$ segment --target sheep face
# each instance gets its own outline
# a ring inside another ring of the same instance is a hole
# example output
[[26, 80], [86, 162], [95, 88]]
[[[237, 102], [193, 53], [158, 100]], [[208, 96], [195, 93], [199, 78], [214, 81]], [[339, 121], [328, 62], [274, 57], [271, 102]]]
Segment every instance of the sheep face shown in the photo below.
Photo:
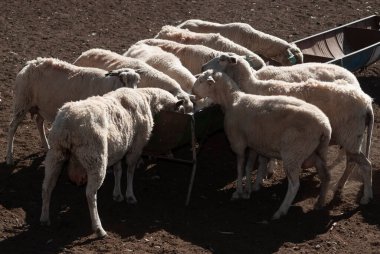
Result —
[[122, 69], [113, 70], [107, 73], [106, 76], [118, 76], [120, 80], [124, 85], [125, 87], [136, 88], [137, 88], [137, 85], [140, 81], [140, 76], [135, 70], [128, 68], [120, 68]]
[[212, 59], [208, 62], [203, 65], [201, 69], [202, 71], [203, 72], [211, 69], [217, 71], [226, 71], [224, 70], [228, 67], [226, 66], [232, 66], [237, 64], [238, 58], [240, 56], [235, 55], [221, 54], [221, 55]]
[[214, 88], [215, 83], [216, 83], [213, 77], [213, 72], [212, 70], [208, 70], [196, 76], [198, 80], [196, 80], [192, 89], [192, 93], [199, 99], [208, 97], [212, 96]]
[[192, 95], [181, 95], [183, 94], [177, 96], [177, 97], [182, 103], [183, 113], [189, 113], [193, 112], [193, 107], [194, 96]]

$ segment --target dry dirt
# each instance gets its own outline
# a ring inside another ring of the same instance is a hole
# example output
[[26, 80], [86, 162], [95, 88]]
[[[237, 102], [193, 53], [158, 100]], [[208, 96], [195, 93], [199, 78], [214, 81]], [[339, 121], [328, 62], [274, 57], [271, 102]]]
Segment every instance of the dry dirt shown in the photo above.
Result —
[[[342, 201], [320, 211], [314, 211], [312, 207], [319, 190], [319, 181], [312, 169], [301, 174], [301, 187], [294, 203], [287, 216], [278, 221], [267, 221], [280, 204], [287, 188], [287, 182], [281, 169], [277, 170], [274, 176], [265, 182], [265, 187], [248, 201], [230, 202], [235, 176], [235, 158], [223, 133], [219, 132], [207, 139], [199, 155], [198, 168], [190, 207], [185, 208], [184, 204], [190, 172], [190, 166], [166, 161], [156, 161], [148, 170], [140, 169], [135, 179], [135, 192], [139, 202], [136, 206], [112, 202], [113, 175], [109, 174], [98, 194], [98, 206], [103, 225], [110, 237], [99, 240], [92, 235], [84, 187], [77, 187], [69, 182], [66, 173], [62, 175], [53, 194], [51, 209], [52, 226], [43, 228], [39, 224], [41, 204], [41, 187], [44, 171], [44, 156], [34, 123], [27, 118], [18, 130], [15, 142], [16, 167], [5, 166], [6, 136], [11, 112], [13, 83], [16, 75], [28, 60], [41, 56], [52, 56], [71, 62], [83, 51], [96, 47], [105, 48], [121, 53], [138, 40], [153, 37], [164, 24], [175, 25], [188, 18], [199, 18], [224, 23], [237, 21], [250, 23], [255, 28], [291, 41], [305, 37], [369, 15], [379, 14], [379, 0], [294, 1], [290, 0], [224, 1], [171, 0], [161, 1], [104, 1], [98, 0], [36, 1], [16, 0], [0, 2], [0, 124], [0, 253], [274, 253], [380, 253], [380, 185], [379, 108], [380, 62], [357, 74], [364, 90], [375, 98], [374, 108], [376, 113], [372, 154], [374, 199], [368, 206], [358, 206], [357, 195], [361, 193], [359, 183], [352, 179], [345, 188]], [[186, 148], [178, 151], [187, 155], [190, 151]], [[342, 167], [333, 172], [335, 176]]]

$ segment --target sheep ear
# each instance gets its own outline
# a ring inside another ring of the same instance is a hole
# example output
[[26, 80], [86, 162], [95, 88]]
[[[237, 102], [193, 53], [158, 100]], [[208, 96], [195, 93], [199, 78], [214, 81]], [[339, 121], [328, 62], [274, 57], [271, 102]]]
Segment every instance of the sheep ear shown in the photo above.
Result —
[[196, 100], [196, 96], [194, 95], [189, 95], [190, 100], [191, 102], [195, 102]]
[[229, 56], [228, 56], [224, 54], [222, 54], [221, 56], [220, 54], [219, 61], [228, 61]]
[[107, 77], [108, 76], [117, 76], [118, 74], [113, 70], [111, 71], [110, 71], [104, 75]]
[[197, 73], [199, 74], [195, 74], [194, 77], [198, 79], [201, 74], [202, 73]]
[[210, 86], [216, 83], [215, 82], [215, 81], [212, 76], [210, 76], [207, 78], [207, 82], [209, 85]]
[[237, 58], [233, 56], [231, 56], [228, 58], [228, 62], [231, 64], [237, 64]]
[[224, 55], [224, 54], [220, 56], [219, 59], [219, 63], [221, 63], [223, 65], [227, 65], [227, 63], [230, 64], [236, 64], [237, 62], [237, 58], [234, 56]]

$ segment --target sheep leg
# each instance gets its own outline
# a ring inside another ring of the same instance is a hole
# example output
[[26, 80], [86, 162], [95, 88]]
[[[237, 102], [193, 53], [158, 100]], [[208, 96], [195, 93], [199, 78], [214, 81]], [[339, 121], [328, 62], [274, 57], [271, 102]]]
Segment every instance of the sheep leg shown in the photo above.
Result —
[[258, 162], [259, 160], [259, 165], [257, 170], [257, 174], [255, 182], [253, 186], [253, 191], [259, 191], [261, 187], [261, 185], [265, 176], [267, 172], [267, 168], [268, 160], [266, 157], [260, 156], [259, 157]]
[[43, 181], [42, 190], [42, 210], [41, 214], [40, 221], [42, 225], [50, 225], [49, 211], [51, 196], [51, 194], [55, 186], [63, 166], [64, 160], [65, 160], [63, 154], [54, 150], [49, 150], [46, 156], [45, 163], [45, 176]]
[[320, 194], [318, 200], [315, 205], [315, 209], [319, 209], [325, 206], [326, 202], [326, 198], [331, 178], [330, 173], [327, 168], [326, 163], [327, 162], [320, 157], [321, 156], [316, 155], [314, 156], [315, 160], [315, 166], [319, 175], [320, 181]]
[[44, 120], [38, 113], [35, 119], [37, 127], [41, 140], [43, 146], [46, 151], [48, 151], [50, 149], [46, 135], [44, 125]]
[[336, 185], [334, 187], [334, 197], [335, 199], [339, 197], [341, 197], [340, 196], [345, 185], [348, 179], [355, 167], [356, 166], [352, 160], [350, 158], [352, 157], [346, 156], [346, 166], [345, 170], [343, 174]]
[[242, 199], [249, 199], [249, 195], [248, 194], [243, 192], [243, 188], [242, 181], [243, 175], [244, 169], [243, 171], [244, 163], [245, 159], [244, 152], [237, 154], [237, 185], [236, 190], [233, 194], [231, 199], [233, 200]]
[[113, 200], [117, 202], [121, 202], [125, 199], [124, 198], [121, 191], [121, 185], [122, 169], [121, 162], [117, 162], [113, 167], [114, 175], [114, 180], [115, 182], [113, 192]]
[[372, 182], [372, 167], [371, 163], [361, 151], [360, 153], [356, 154], [348, 154], [347, 152], [347, 156], [348, 156], [359, 165], [360, 169], [359, 173], [360, 173], [363, 179], [363, 195], [360, 201], [360, 204], [365, 205], [363, 204], [368, 204], [371, 199], [373, 199]]
[[6, 161], [7, 165], [12, 165], [14, 164], [13, 157], [13, 148], [14, 136], [17, 129], [19, 125], [24, 118], [26, 114], [26, 111], [22, 111], [14, 115], [13, 119], [10, 124], [8, 134], [7, 156]]
[[288, 189], [285, 197], [280, 207], [273, 216], [272, 219], [279, 219], [281, 216], [286, 215], [298, 191], [300, 183], [299, 182], [299, 175], [301, 171], [301, 165], [295, 165], [294, 163], [290, 163], [284, 160], [284, 167], [286, 174], [287, 172], [288, 184]]
[[246, 194], [249, 198], [252, 191], [251, 174], [253, 167], [258, 155], [257, 154], [256, 152], [250, 149], [248, 153], [248, 158], [245, 169], [246, 178], [245, 191]]
[[133, 187], [133, 181], [135, 169], [141, 153], [140, 152], [138, 156], [133, 154], [131, 154], [127, 155], [127, 182], [126, 199], [127, 203], [132, 204], [136, 204], [137, 202], [137, 200], [134, 194]]
[[93, 167], [90, 172], [87, 169], [88, 178], [88, 182], [86, 188], [86, 196], [90, 214], [92, 224], [92, 228], [96, 235], [101, 238], [107, 235], [106, 231], [102, 227], [98, 212], [97, 205], [97, 191], [101, 186], [104, 180], [107, 164], [107, 158], [102, 158], [100, 165]]

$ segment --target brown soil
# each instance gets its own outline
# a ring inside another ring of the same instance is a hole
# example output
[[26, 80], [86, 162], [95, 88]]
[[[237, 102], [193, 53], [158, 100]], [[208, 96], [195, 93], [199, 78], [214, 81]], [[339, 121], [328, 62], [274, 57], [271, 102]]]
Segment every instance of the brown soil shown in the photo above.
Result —
[[[166, 161], [158, 161], [149, 166], [149, 170], [139, 169], [135, 179], [135, 192], [139, 202], [136, 206], [112, 202], [113, 175], [109, 174], [98, 194], [99, 211], [104, 228], [109, 233], [109, 237], [99, 240], [92, 235], [84, 187], [77, 187], [70, 183], [66, 173], [60, 178], [53, 194], [51, 208], [52, 226], [40, 227], [39, 220], [41, 205], [41, 185], [44, 173], [44, 155], [34, 123], [27, 118], [18, 130], [15, 142], [16, 167], [5, 166], [6, 136], [11, 112], [13, 84], [16, 75], [28, 60], [41, 56], [52, 56], [71, 62], [83, 51], [96, 47], [105, 48], [121, 53], [138, 40], [153, 37], [164, 24], [175, 25], [188, 18], [199, 18], [224, 23], [237, 21], [246, 22], [258, 29], [291, 41], [361, 18], [378, 13], [378, 0], [264, 1], [214, 1], [173, 1], [107, 1], [93, 0], [73, 1], [25, 1], [17, 0], [12, 1], [0, 1], [0, 71], [0, 172], [0, 253], [242, 253], [380, 253], [380, 187], [379, 107], [380, 63], [376, 64], [357, 74], [363, 89], [375, 98], [376, 121], [372, 150], [374, 201], [366, 206], [358, 206], [357, 195], [361, 193], [359, 181], [351, 180], [344, 190], [342, 202], [321, 211], [314, 211], [312, 207], [319, 192], [319, 180], [312, 169], [301, 174], [301, 186], [295, 201], [287, 216], [278, 221], [267, 221], [281, 202], [288, 186], [282, 170], [278, 170], [261, 191], [255, 193], [249, 201], [233, 202], [229, 200], [232, 193], [235, 176], [235, 158], [223, 133], [217, 133], [208, 139], [200, 152], [197, 173], [190, 207], [186, 208], [184, 204], [190, 172], [190, 166]], [[332, 175], [336, 176], [342, 169], [341, 165]], [[181, 153], [189, 153], [189, 149], [182, 149]]]

